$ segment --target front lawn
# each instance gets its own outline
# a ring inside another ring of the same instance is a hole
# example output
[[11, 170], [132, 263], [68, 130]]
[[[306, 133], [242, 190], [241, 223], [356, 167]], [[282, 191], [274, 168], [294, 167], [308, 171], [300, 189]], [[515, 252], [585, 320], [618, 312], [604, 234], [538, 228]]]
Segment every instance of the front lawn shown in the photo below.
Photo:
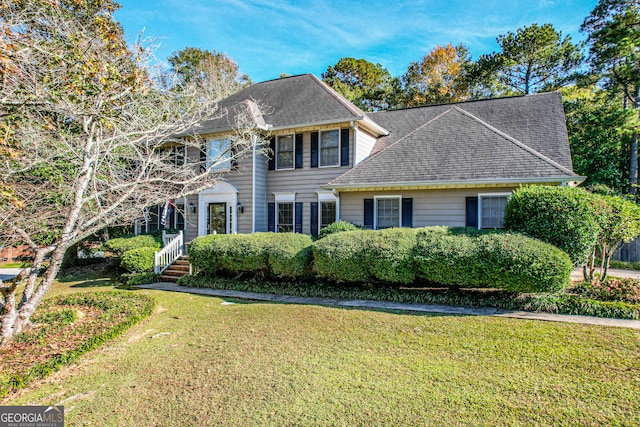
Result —
[[[61, 371], [2, 404], [65, 404], [68, 425], [435, 425], [640, 425], [640, 331], [636, 330], [487, 317], [424, 315], [320, 307], [239, 302], [186, 294], [139, 290], [132, 292], [154, 297], [158, 305], [155, 313], [106, 346], [81, 358], [78, 366]], [[56, 292], [63, 294], [89, 288], [70, 288], [70, 284], [58, 284]]]

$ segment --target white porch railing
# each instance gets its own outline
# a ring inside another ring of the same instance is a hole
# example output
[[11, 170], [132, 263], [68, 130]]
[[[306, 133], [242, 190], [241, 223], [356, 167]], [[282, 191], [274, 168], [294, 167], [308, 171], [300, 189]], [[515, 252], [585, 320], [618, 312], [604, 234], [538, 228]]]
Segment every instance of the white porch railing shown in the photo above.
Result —
[[[155, 252], [154, 270], [155, 274], [160, 274], [165, 270], [177, 259], [184, 254], [184, 245], [183, 232], [179, 231], [177, 235], [166, 235], [163, 230], [163, 242], [165, 245], [159, 252]], [[168, 236], [176, 236], [169, 239]]]

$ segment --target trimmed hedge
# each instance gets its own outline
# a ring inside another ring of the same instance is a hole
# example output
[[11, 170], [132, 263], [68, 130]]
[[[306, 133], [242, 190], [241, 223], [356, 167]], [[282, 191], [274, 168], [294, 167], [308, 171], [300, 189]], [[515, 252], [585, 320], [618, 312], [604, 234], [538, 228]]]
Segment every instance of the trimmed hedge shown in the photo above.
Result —
[[127, 251], [122, 254], [120, 262], [120, 266], [127, 271], [133, 273], [152, 272], [154, 268], [154, 255], [158, 250], [158, 248], [152, 247], [143, 247], [139, 248], [133, 249]]
[[271, 276], [290, 279], [301, 279], [311, 275], [311, 238], [306, 235], [291, 233], [255, 233], [253, 234], [221, 235], [212, 235], [195, 238], [189, 247], [189, 253], [190, 261], [202, 271], [214, 275], [220, 274], [227, 275], [251, 274], [262, 277]]
[[313, 248], [315, 267], [318, 276], [339, 282], [384, 282], [398, 284], [407, 284], [415, 281], [414, 264], [412, 254], [412, 250], [415, 244], [416, 230], [407, 228], [376, 231], [368, 230], [351, 231], [333, 234], [314, 243]]
[[325, 227], [321, 229], [317, 239], [321, 239], [330, 235], [341, 232], [350, 231], [362, 230], [363, 228], [348, 222], [340, 220], [341, 221], [334, 222]]
[[140, 235], [138, 236], [123, 237], [111, 239], [104, 243], [104, 246], [116, 255], [120, 257], [126, 252], [133, 249], [148, 247], [159, 249], [162, 247], [162, 238], [160, 237], [148, 235]]
[[250, 235], [230, 235], [208, 236], [195, 239], [189, 249], [191, 262], [204, 273], [211, 275], [233, 275], [252, 274], [256, 276], [298, 280], [312, 277], [314, 270], [318, 277], [341, 283], [383, 283], [397, 285], [411, 284], [420, 280], [447, 286], [497, 288], [521, 292], [556, 291], [564, 288], [569, 282], [572, 264], [567, 254], [553, 246], [522, 235], [502, 232], [480, 232], [463, 228], [430, 227], [422, 229], [396, 228], [378, 231], [366, 230], [348, 231], [332, 234], [311, 244], [311, 239], [306, 235], [291, 233], [258, 233]]
[[504, 225], [506, 229], [522, 233], [554, 245], [568, 253], [575, 265], [582, 265], [588, 257], [596, 244], [600, 227], [598, 222], [597, 201], [598, 196], [592, 194], [580, 188], [554, 186], [530, 186], [520, 188], [513, 192], [505, 209]]

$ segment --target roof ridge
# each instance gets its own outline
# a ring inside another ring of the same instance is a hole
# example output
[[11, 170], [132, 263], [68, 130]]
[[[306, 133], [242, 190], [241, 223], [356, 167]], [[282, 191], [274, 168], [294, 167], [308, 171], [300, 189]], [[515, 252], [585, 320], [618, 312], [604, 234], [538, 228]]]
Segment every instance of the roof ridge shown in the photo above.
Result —
[[501, 136], [514, 144], [544, 161], [563, 172], [572, 175], [577, 175], [577, 174], [564, 166], [558, 163], [511, 136], [489, 124], [471, 113], [463, 109], [456, 105], [451, 108], [460, 112], [495, 133]]
[[391, 148], [395, 146], [406, 138], [411, 135], [430, 124], [434, 121], [447, 114], [454, 109], [452, 107], [439, 114], [435, 117], [429, 120], [415, 129], [393, 143], [387, 147], [369, 156], [357, 165], [346, 172], [330, 181], [329, 184], [334, 181], [347, 175], [354, 171], [386, 151]]
[[366, 115], [366, 113], [357, 107], [324, 82], [312, 73], [307, 74], [321, 87], [331, 96], [335, 99], [341, 104], [351, 113], [360, 118], [364, 118]]

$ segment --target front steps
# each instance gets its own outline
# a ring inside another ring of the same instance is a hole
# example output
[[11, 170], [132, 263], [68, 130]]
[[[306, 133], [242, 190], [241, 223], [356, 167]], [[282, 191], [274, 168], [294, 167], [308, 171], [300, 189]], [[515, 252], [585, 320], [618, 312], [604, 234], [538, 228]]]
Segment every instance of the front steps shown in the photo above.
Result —
[[187, 256], [183, 256], [179, 258], [172, 264], [161, 274], [160, 278], [162, 282], [177, 282], [180, 277], [190, 274], [190, 264]]

